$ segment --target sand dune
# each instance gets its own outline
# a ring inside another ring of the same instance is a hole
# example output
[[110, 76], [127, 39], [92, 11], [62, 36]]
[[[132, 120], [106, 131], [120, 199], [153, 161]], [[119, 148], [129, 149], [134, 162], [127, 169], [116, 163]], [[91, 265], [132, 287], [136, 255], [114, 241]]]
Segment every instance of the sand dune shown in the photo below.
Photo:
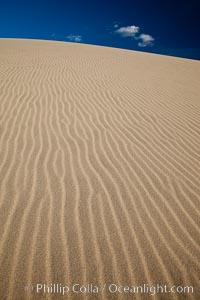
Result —
[[[76, 283], [83, 285], [91, 283], [100, 287], [113, 283], [122, 286], [165, 284], [169, 286], [194, 286], [194, 293], [157, 293], [153, 299], [200, 299], [200, 147], [200, 62], [196, 61], [118, 49], [70, 43], [32, 40], [0, 39], [0, 300], [31, 299], [116, 299], [151, 299], [150, 293], [112, 293], [107, 290], [103, 293], [69, 293], [65, 295], [36, 292], [36, 284], [59, 284], [71, 286]], [[23, 289], [28, 283], [34, 286], [32, 293]]]

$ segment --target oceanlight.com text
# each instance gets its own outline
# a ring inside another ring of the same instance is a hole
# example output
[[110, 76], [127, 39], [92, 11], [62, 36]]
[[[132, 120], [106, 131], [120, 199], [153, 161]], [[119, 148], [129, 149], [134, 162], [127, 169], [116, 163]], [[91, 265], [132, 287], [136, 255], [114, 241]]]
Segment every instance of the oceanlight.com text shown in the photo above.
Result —
[[66, 295], [70, 293], [77, 294], [97, 294], [101, 293], [120, 294], [148, 294], [152, 296], [159, 294], [194, 294], [194, 287], [189, 285], [187, 286], [178, 285], [168, 286], [164, 284], [156, 284], [152, 285], [146, 284], [138, 285], [119, 285], [115, 283], [112, 283], [100, 285], [91, 283], [87, 284], [75, 283], [71, 285], [56, 283], [49, 284], [41, 283], [37, 283], [35, 286], [30, 284], [25, 286], [24, 289], [27, 292], [31, 292], [39, 294], [55, 294]]

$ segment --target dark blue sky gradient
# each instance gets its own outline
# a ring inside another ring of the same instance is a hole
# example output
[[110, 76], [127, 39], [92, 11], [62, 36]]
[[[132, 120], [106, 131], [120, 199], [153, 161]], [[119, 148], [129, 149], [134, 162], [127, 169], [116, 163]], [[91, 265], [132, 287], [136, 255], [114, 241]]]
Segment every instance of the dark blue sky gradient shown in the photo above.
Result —
[[[26, 0], [16, 1], [0, 1], [0, 37], [28, 38], [41, 39], [51, 39], [67, 41], [66, 35], [81, 35], [83, 43], [115, 47], [177, 56], [196, 59], [200, 59], [200, 41], [199, 37], [200, 19], [200, 1], [196, 0], [180, 1], [182, 0], [152, 1], [126, 1], [118, 0], [114, 1], [104, 0], [100, 1], [84, 0], [71, 1], [55, 0], [44, 1], [40, 0], [30, 1]], [[155, 40], [153, 46], [139, 47], [137, 40], [130, 37], [124, 37], [114, 33], [113, 23], [117, 23], [121, 27], [133, 25], [140, 27], [140, 33], [150, 34]]]

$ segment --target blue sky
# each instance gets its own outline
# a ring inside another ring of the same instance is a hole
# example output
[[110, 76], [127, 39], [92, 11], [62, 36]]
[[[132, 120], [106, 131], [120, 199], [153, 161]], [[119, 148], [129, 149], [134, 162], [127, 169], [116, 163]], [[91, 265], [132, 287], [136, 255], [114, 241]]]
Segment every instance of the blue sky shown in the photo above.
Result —
[[158, 0], [140, 1], [104, 0], [100, 1], [90, 0], [57, 0], [13, 1], [5, 0], [0, 2], [0, 37], [28, 38], [67, 41], [71, 41], [136, 50], [177, 56], [195, 59], [200, 59], [200, 41], [199, 36], [200, 30], [200, 0], [195, 0], [182, 1], [180, 0], [170, 0], [164, 1]]

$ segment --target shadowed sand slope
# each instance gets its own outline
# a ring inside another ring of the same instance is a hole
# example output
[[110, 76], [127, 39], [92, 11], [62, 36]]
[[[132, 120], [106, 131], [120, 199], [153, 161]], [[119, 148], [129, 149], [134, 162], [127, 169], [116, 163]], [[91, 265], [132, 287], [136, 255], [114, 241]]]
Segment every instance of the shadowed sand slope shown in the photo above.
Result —
[[[0, 39], [0, 300], [49, 299], [113, 299], [151, 299], [150, 294], [111, 293], [106, 289], [110, 282], [122, 286], [165, 284], [169, 287], [177, 285], [194, 287], [194, 294], [156, 294], [153, 299], [200, 299], [200, 200], [200, 63], [196, 61], [110, 48], [60, 42], [28, 40]], [[35, 291], [36, 283], [49, 285], [54, 283], [71, 286], [76, 283], [85, 284], [91, 283], [101, 288], [106, 283], [105, 293], [69, 293], [64, 296]], [[23, 287], [28, 284], [35, 286], [33, 292], [27, 292]]]

